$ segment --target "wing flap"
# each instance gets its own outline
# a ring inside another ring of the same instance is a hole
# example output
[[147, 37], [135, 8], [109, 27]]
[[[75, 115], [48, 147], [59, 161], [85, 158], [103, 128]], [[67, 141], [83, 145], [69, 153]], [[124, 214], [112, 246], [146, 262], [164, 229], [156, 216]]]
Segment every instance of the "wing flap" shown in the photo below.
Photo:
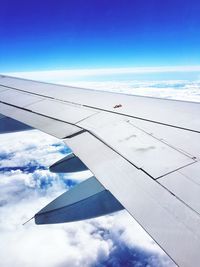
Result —
[[109, 146], [115, 151], [127, 159], [139, 169], [141, 169], [148, 173], [150, 176], [156, 179], [166, 174], [174, 171], [185, 166], [194, 162], [194, 159], [181, 151], [179, 151], [174, 147], [167, 143], [163, 142], [154, 136], [135, 126], [135, 120], [128, 118], [124, 116], [119, 117], [118, 115], [101, 112], [101, 113], [86, 119], [78, 124], [81, 127], [92, 132], [96, 136]]
[[[136, 168], [131, 164], [89, 133], [83, 133], [65, 141], [71, 147], [76, 155], [80, 157], [82, 161], [86, 164], [106, 189], [111, 191], [112, 193], [128, 211], [170, 256], [179, 266], [190, 266], [200, 261], [200, 255], [197, 248], [200, 246], [200, 217], [193, 211], [163, 187], [148, 176], [147, 174]], [[192, 244], [195, 249], [188, 249], [188, 244]]]

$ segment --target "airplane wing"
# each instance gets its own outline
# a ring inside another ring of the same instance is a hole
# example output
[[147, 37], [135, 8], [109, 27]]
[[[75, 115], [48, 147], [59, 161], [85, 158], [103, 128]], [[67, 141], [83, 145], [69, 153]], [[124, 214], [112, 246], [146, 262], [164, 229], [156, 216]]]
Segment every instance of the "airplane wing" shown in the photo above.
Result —
[[[74, 156], [81, 160], [83, 169], [86, 165], [101, 184], [95, 185], [95, 196], [101, 196], [110, 198], [109, 191], [120, 203], [115, 203], [117, 210], [125, 208], [152, 237], [174, 261], [178, 266], [196, 266], [200, 260], [199, 250], [200, 246], [200, 104], [196, 103], [120, 94], [71, 87], [9, 77], [1, 75], [0, 80], [0, 113], [6, 116], [38, 129], [61, 139], [72, 149]], [[84, 193], [89, 197], [94, 194], [88, 195], [88, 185], [84, 185]], [[67, 197], [63, 196], [57, 202], [61, 201]], [[70, 199], [66, 200], [71, 204]], [[91, 180], [91, 184], [95, 181]], [[79, 195], [79, 199], [83, 197]]]

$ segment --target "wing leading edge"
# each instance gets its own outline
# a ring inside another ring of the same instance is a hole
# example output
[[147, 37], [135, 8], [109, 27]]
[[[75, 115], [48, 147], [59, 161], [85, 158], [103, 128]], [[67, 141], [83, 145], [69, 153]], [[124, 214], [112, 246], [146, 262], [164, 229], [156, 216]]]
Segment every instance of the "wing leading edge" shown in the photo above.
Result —
[[[102, 195], [106, 192], [110, 192], [119, 202], [118, 208], [125, 208], [179, 266], [192, 266], [200, 261], [199, 249], [200, 245], [200, 193], [200, 166], [199, 162], [200, 140], [200, 103], [194, 103], [135, 96], [93, 91], [79, 88], [75, 88], [43, 83], [4, 76], [0, 76], [0, 113], [4, 115], [41, 130], [64, 140], [83, 164], [89, 168], [104, 188]], [[70, 214], [70, 211], [64, 208], [62, 214]], [[109, 204], [115, 199], [111, 198]], [[83, 213], [80, 219], [85, 217]]]

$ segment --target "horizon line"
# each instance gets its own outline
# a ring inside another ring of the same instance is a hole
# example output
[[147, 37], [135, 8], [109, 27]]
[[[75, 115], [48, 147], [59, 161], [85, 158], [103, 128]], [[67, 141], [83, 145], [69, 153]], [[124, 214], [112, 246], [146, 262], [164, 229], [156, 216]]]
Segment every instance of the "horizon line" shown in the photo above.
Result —
[[8, 72], [4, 72], [1, 74], [13, 76], [20, 75], [24, 76], [29, 75], [34, 75], [39, 76], [37, 75], [42, 75], [43, 77], [50, 74], [58, 77], [59, 76], [63, 76], [63, 75], [72, 77], [73, 76], [82, 76], [101, 75], [122, 74], [129, 74], [133, 73], [137, 74], [142, 73], [161, 73], [182, 72], [200, 72], [200, 65], [196, 65], [198, 66], [172, 66], [150, 67], [130, 67], [124, 68], [126, 67], [120, 68], [88, 68], [66, 69], [59, 69], [61, 70], [54, 69], [50, 70], [22, 71]]

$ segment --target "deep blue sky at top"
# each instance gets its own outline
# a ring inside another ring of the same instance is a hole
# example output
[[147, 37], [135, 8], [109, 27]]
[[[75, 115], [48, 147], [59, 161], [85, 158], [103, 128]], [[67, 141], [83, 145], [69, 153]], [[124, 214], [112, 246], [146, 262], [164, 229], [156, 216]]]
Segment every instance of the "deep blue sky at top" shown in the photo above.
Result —
[[53, 69], [74, 68], [148, 66], [179, 65], [200, 65], [200, 0], [194, 0], [45, 0], [1, 0], [0, 5], [0, 72], [7, 71]]

